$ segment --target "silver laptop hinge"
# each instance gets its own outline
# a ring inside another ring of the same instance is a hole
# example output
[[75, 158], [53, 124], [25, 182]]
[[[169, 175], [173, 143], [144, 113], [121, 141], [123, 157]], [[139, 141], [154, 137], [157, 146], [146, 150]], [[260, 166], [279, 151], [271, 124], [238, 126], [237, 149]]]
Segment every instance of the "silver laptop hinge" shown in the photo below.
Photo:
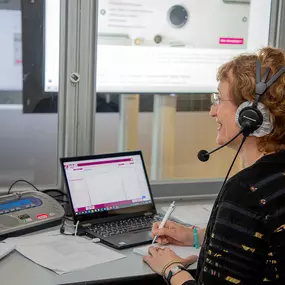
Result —
[[89, 223], [85, 224], [82, 224], [82, 227], [85, 228], [91, 226], [91, 224]]
[[144, 213], [144, 216], [152, 216], [154, 214], [151, 212], [146, 212], [148, 213]]

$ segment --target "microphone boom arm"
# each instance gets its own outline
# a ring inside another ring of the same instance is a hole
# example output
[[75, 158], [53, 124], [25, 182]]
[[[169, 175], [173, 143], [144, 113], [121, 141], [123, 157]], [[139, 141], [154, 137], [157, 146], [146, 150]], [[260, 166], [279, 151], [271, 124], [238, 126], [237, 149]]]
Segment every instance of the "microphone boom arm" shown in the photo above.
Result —
[[[204, 162], [208, 160], [209, 159], [209, 155], [217, 151], [226, 146], [234, 140], [241, 134], [245, 131], [244, 130], [243, 127], [233, 138], [224, 144], [213, 150], [209, 152], [208, 152], [205, 150], [200, 150], [198, 154], [198, 158], [199, 160]], [[246, 137], [245, 133], [244, 136], [245, 137]]]
[[242, 128], [233, 138], [221, 146], [216, 149], [207, 153], [209, 154], [207, 155], [211, 154], [216, 151], [226, 146], [234, 140], [241, 134], [242, 134], [244, 130]]

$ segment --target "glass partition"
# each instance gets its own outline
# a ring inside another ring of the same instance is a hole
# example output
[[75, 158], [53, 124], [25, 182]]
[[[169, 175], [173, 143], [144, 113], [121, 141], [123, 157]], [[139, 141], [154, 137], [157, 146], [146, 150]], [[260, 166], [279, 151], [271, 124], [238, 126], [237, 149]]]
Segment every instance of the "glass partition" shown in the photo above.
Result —
[[[22, 100], [23, 75], [22, 54], [22, 25], [21, 0], [0, 1], [0, 4], [0, 78], [0, 117], [1, 123], [0, 142], [0, 155], [1, 159], [0, 172], [0, 190], [7, 191], [7, 187], [20, 178], [36, 184], [39, 187], [55, 187], [57, 184], [57, 154], [58, 118], [57, 114], [24, 114]], [[31, 45], [34, 42], [24, 43]], [[49, 103], [42, 103], [46, 105]]]
[[[95, 153], [123, 151], [142, 148], [150, 180], [220, 179], [224, 177], [234, 156], [234, 151], [226, 148], [216, 154], [205, 164], [196, 159], [198, 151], [202, 149], [211, 150], [217, 146], [215, 141], [217, 130], [216, 122], [208, 115], [210, 107], [210, 94], [217, 91], [216, 73], [219, 66], [242, 52], [252, 51], [268, 44], [270, 20], [271, 2], [267, 0], [237, 1], [190, 1], [158, 0], [107, 1], [100, 0], [98, 6], [97, 84], [96, 88], [106, 106], [116, 102], [119, 113], [113, 112], [103, 113], [97, 110], [95, 133]], [[237, 160], [231, 174], [242, 169], [242, 162]], [[152, 97], [148, 110], [144, 112], [145, 103]]]
[[[198, 4], [194, 1], [159, 0], [155, 1], [145, 0], [116, 1], [98, 0], [97, 7], [98, 24], [96, 54], [96, 99], [97, 103], [94, 130], [94, 153], [102, 153], [142, 149], [151, 181], [160, 180], [219, 179], [224, 177], [235, 153], [228, 148], [216, 153], [206, 164], [197, 160], [197, 152], [201, 149], [211, 149], [216, 147], [216, 124], [208, 115], [210, 104], [210, 93], [217, 91], [216, 72], [220, 65], [239, 53], [255, 50], [268, 43], [271, 5], [271, 0], [204, 1]], [[53, 32], [59, 24], [59, 6], [56, 0], [45, 1], [45, 7], [40, 11], [45, 11], [47, 18], [40, 18], [45, 24], [45, 38], [50, 40], [44, 46], [45, 52], [41, 61], [41, 87], [46, 95], [58, 93], [59, 67], [59, 57], [58, 32]], [[77, 49], [83, 49], [90, 43], [80, 42], [80, 25], [86, 15], [81, 15], [79, 10], [69, 10], [80, 20], [72, 27], [77, 29], [72, 34], [77, 37], [77, 45], [69, 49], [69, 60], [76, 62], [73, 72], [80, 72], [82, 65], [78, 59]], [[68, 85], [76, 86], [80, 79], [76, 74], [68, 74]], [[242, 163], [238, 160], [233, 169], [232, 174], [241, 169]], [[80, 116], [84, 123], [87, 119]], [[90, 94], [80, 95], [84, 98]], [[74, 54], [70, 53], [74, 47]]]

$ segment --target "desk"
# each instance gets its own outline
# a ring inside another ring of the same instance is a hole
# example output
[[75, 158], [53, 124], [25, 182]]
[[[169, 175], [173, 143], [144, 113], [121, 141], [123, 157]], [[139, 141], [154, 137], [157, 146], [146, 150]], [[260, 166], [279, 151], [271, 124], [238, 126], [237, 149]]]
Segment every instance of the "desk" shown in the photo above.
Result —
[[[142, 261], [142, 257], [133, 253], [133, 248], [119, 251], [127, 256], [125, 258], [111, 262], [87, 268], [86, 269], [67, 274], [59, 275], [32, 262], [15, 251], [0, 261], [0, 268], [1, 284], [10, 285], [15, 285], [19, 284], [24, 285], [49, 285], [73, 283], [90, 284], [107, 284], [106, 280], [130, 277], [136, 278], [137, 277], [146, 277], [154, 275], [151, 269]], [[204, 200], [202, 201], [196, 200], [194, 204], [210, 204], [214, 202], [211, 200]], [[161, 211], [161, 207], [170, 205], [167, 203], [156, 203], [158, 211]], [[182, 204], [180, 205], [191, 204], [188, 202], [180, 202], [176, 205]]]

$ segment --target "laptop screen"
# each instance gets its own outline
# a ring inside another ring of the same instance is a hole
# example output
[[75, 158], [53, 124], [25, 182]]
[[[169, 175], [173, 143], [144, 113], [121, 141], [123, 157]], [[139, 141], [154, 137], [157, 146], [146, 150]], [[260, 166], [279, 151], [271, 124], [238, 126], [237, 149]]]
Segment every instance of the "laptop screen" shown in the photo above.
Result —
[[120, 213], [120, 209], [132, 208], [153, 203], [143, 161], [140, 152], [130, 155], [123, 154], [116, 156], [112, 155], [83, 157], [78, 160], [72, 160], [68, 159], [62, 162], [75, 217], [76, 216], [87, 215], [106, 212], [111, 213]]

